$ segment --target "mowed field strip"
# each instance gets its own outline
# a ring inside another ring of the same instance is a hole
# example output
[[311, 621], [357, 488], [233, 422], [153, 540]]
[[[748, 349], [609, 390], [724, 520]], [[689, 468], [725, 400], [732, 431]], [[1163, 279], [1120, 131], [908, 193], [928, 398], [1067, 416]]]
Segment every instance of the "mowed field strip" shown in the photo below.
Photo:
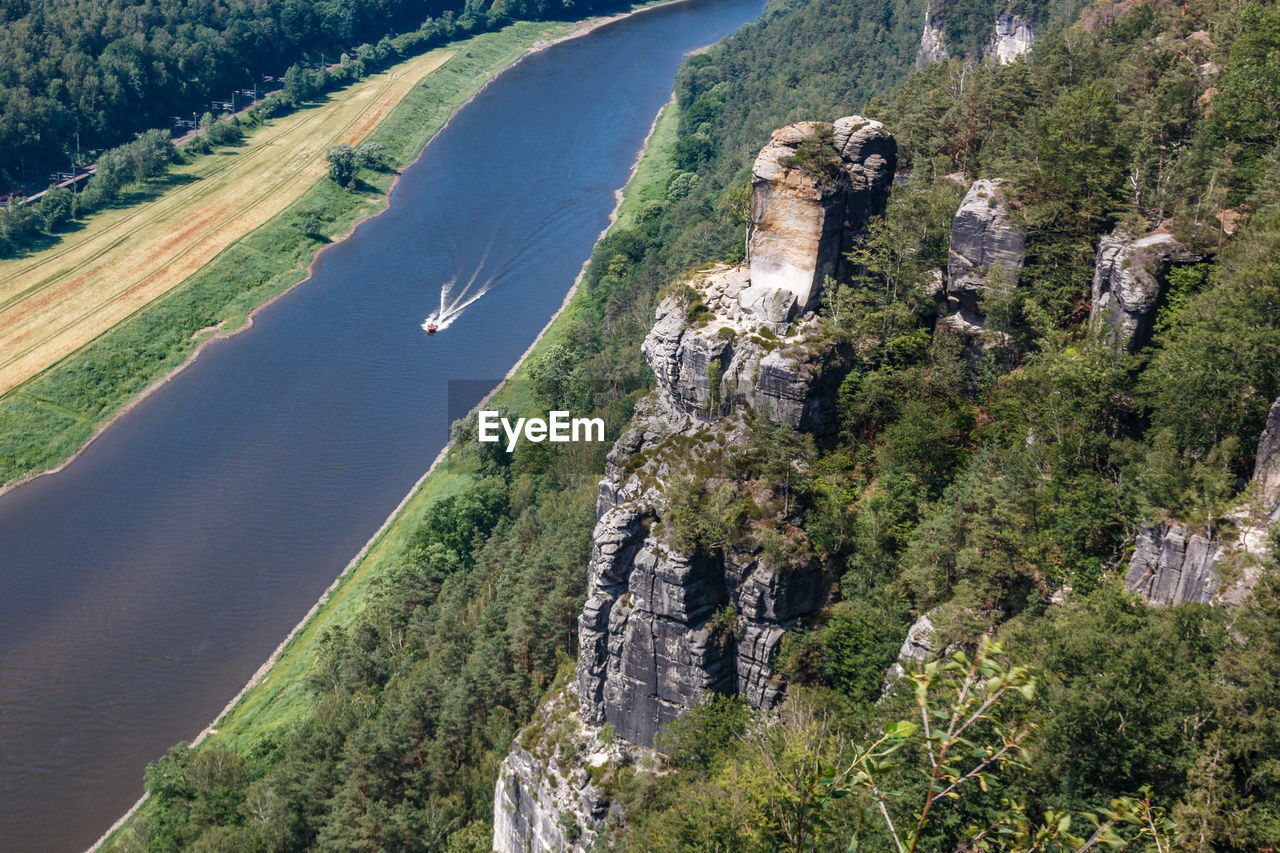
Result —
[[167, 191], [153, 201], [92, 216], [82, 230], [65, 235], [56, 246], [25, 258], [0, 261], [0, 395], [78, 349], [189, 277], [225, 248], [284, 210], [326, 172], [323, 148], [343, 141], [354, 145], [367, 135], [424, 76], [446, 64], [454, 51], [435, 50], [356, 83], [316, 106], [273, 120], [249, 134], [238, 147], [226, 148], [171, 170], [171, 176], [191, 182]]

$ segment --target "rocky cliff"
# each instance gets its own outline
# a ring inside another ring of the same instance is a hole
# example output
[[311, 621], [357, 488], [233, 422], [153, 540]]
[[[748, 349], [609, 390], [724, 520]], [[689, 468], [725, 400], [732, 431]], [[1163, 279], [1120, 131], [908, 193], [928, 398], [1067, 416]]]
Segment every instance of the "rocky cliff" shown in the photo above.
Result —
[[[1008, 64], [1029, 53], [1036, 41], [1030, 21], [1020, 14], [1005, 10], [997, 14], [989, 37], [981, 52], [981, 57], [970, 57], [965, 64], [971, 66], [981, 59], [988, 59], [1002, 64]], [[945, 11], [936, 10], [932, 1], [926, 4], [915, 68], [919, 70], [933, 63], [949, 59], [951, 55], [947, 43], [945, 24]]]
[[1034, 44], [1035, 38], [1029, 21], [1017, 14], [1002, 13], [997, 15], [993, 34], [983, 53], [984, 57], [993, 59], [1003, 65], [1013, 62], [1030, 51]]
[[1141, 527], [1126, 576], [1126, 585], [1155, 604], [1175, 604], [1189, 601], [1207, 603], [1241, 604], [1256, 582], [1258, 562], [1269, 550], [1268, 529], [1280, 520], [1280, 399], [1271, 406], [1258, 448], [1253, 478], [1244, 500], [1224, 521], [1232, 535], [1223, 536], [1205, 531], [1193, 531], [1181, 524], [1167, 523]]
[[836, 272], [840, 256], [885, 205], [896, 162], [896, 143], [880, 124], [854, 116], [835, 121], [828, 138], [815, 122], [792, 125], [775, 132], [754, 166], [749, 262], [741, 267], [715, 266], [676, 284], [662, 301], [642, 350], [657, 379], [657, 389], [638, 403], [631, 425], [611, 450], [600, 487], [588, 576], [588, 596], [579, 620], [580, 655], [573, 684], [557, 693], [520, 737], [502, 766], [495, 794], [495, 848], [501, 851], [583, 849], [616, 818], [597, 779], [618, 761], [643, 760], [664, 727], [709, 692], [744, 696], [755, 708], [774, 708], [785, 688], [773, 670], [773, 656], [787, 628], [822, 605], [827, 586], [816, 561], [804, 558], [804, 537], [783, 508], [770, 520], [772, 533], [796, 547], [784, 566], [752, 534], [708, 549], [680, 542], [671, 513], [672, 483], [683, 477], [705, 482], [720, 476], [715, 466], [698, 463], [751, 445], [751, 420], [766, 419], [820, 435], [834, 428], [833, 395], [846, 369], [849, 355], [823, 336], [813, 312], [824, 277]]
[[776, 325], [816, 308], [818, 292], [825, 277], [835, 275], [842, 257], [876, 211], [883, 210], [896, 168], [896, 143], [879, 122], [853, 116], [838, 119], [833, 126], [805, 121], [776, 130], [753, 164], [751, 214], [748, 243], [749, 288], [742, 298], [743, 304], [762, 306], [761, 321]]
[[1158, 304], [1165, 289], [1166, 276], [1172, 260], [1185, 258], [1186, 254], [1181, 244], [1169, 233], [1154, 233], [1138, 238], [1120, 232], [1102, 238], [1097, 253], [1092, 289], [1091, 320], [1108, 325], [1118, 348], [1136, 351], [1149, 341]]
[[945, 316], [941, 322], [962, 334], [978, 338], [987, 330], [981, 306], [981, 295], [998, 282], [1002, 286], [1015, 287], [1025, 259], [1026, 239], [1024, 230], [1013, 221], [999, 178], [974, 181], [966, 194], [953, 220], [945, 288]]
[[949, 59], [949, 52], [946, 42], [946, 37], [939, 18], [934, 12], [931, 2], [926, 4], [923, 27], [915, 65], [917, 70], [921, 69], [932, 63]]

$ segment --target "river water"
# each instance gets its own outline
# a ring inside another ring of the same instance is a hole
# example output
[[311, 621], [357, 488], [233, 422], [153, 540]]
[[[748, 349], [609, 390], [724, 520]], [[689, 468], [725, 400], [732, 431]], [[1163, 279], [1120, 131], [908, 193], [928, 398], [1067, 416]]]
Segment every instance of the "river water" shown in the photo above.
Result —
[[[0, 851], [82, 851], [142, 793], [143, 768], [178, 740], [191, 739], [216, 715], [350, 560], [429, 465], [447, 438], [446, 381], [503, 376], [558, 307], [603, 226], [684, 53], [722, 37], [759, 14], [762, 0], [690, 0], [640, 14], [529, 57], [504, 73], [444, 129], [394, 189], [389, 209], [322, 254], [311, 279], [259, 313], [251, 329], [210, 345], [194, 363], [111, 427], [69, 467], [0, 496]], [[445, 330], [429, 338], [419, 325], [439, 304], [441, 282], [473, 277], [490, 288]]]

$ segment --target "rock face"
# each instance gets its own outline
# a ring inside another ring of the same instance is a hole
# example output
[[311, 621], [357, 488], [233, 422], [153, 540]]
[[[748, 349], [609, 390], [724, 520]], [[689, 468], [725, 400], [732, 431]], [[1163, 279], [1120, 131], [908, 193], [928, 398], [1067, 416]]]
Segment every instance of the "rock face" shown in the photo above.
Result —
[[[820, 435], [834, 428], [834, 393], [847, 368], [847, 354], [823, 339], [812, 309], [821, 283], [872, 216], [882, 214], [896, 164], [896, 145], [880, 124], [852, 116], [834, 123], [830, 156], [835, 175], [822, 177], [783, 162], [818, 125], [794, 125], [776, 132], [755, 165], [749, 266], [717, 266], [678, 286], [662, 302], [642, 350], [657, 379], [657, 388], [637, 404], [631, 425], [610, 451], [599, 490], [586, 602], [578, 622], [580, 649], [574, 684], [550, 702], [520, 736], [504, 762], [495, 792], [494, 847], [502, 853], [536, 850], [583, 850], [601, 841], [613, 813], [595, 780], [620, 760], [643, 760], [662, 728], [708, 693], [741, 695], [757, 708], [768, 709], [780, 702], [784, 686], [773, 670], [773, 657], [786, 629], [821, 605], [827, 587], [819, 565], [771, 566], [760, 545], [741, 544], [688, 553], [674, 543], [665, 492], [674, 471], [690, 472], [689, 456], [748, 445], [747, 411]], [[558, 750], [565, 741], [578, 745], [567, 757]]]
[[1141, 527], [1138, 537], [1135, 552], [1126, 575], [1126, 585], [1132, 590], [1139, 592], [1151, 602], [1159, 604], [1181, 603], [1189, 601], [1206, 603], [1212, 600], [1219, 586], [1219, 578], [1215, 568], [1219, 542], [1200, 533], [1192, 534], [1182, 526], [1161, 524], [1153, 528]]
[[664, 300], [642, 349], [659, 382], [656, 391], [638, 405], [632, 425], [611, 451], [600, 493], [586, 604], [579, 621], [580, 653], [576, 683], [582, 719], [591, 726], [611, 725], [621, 740], [651, 746], [659, 730], [708, 692], [744, 695], [757, 708], [770, 708], [780, 699], [782, 686], [772, 671], [771, 658], [788, 626], [819, 607], [824, 586], [817, 567], [773, 568], [758, 551], [723, 548], [715, 556], [681, 553], [662, 531], [665, 511], [660, 485], [695, 440], [707, 447], [736, 446], [747, 441], [739, 411], [747, 410], [819, 435], [834, 428], [834, 393], [843, 374], [844, 354], [814, 346], [819, 324], [811, 314], [792, 322], [795, 311], [812, 307], [823, 276], [833, 273], [839, 256], [873, 216], [882, 214], [896, 161], [896, 144], [879, 123], [852, 116], [835, 122], [832, 136], [841, 176], [833, 189], [808, 172], [782, 162], [818, 127], [810, 122], [777, 130], [755, 164], [752, 199], [754, 224], [748, 268], [715, 267]]
[[894, 684], [906, 675], [906, 670], [903, 661], [923, 662], [934, 652], [934, 641], [935, 627], [932, 620], [933, 610], [921, 616], [910, 628], [898, 654], [898, 660], [889, 667], [882, 685], [881, 694], [886, 696]]
[[1098, 250], [1092, 287], [1091, 320], [1109, 325], [1118, 348], [1135, 351], [1145, 345], [1150, 339], [1157, 306], [1164, 289], [1164, 278], [1170, 266], [1171, 259], [1185, 254], [1184, 248], [1171, 234], [1155, 233], [1139, 239], [1120, 233], [1103, 237]]
[[[586, 605], [579, 621], [580, 652], [577, 682], [583, 720], [592, 725], [611, 724], [620, 738], [630, 743], [651, 746], [658, 731], [707, 692], [744, 695], [759, 709], [775, 705], [782, 687], [772, 673], [771, 658], [787, 627], [819, 606], [822, 586], [817, 568], [790, 568], [780, 573], [755, 552], [730, 550], [714, 557], [681, 553], [659, 532], [665, 512], [659, 485], [687, 451], [679, 440], [696, 435], [709, 446], [731, 446], [747, 441], [737, 410], [749, 409], [798, 428], [821, 433], [834, 427], [833, 397], [842, 373], [839, 353], [813, 353], [803, 344], [817, 329], [812, 317], [798, 324], [789, 337], [775, 343], [747, 332], [754, 320], [738, 299], [746, 289], [742, 269], [714, 269], [690, 286], [708, 310], [701, 325], [690, 326], [686, 309], [674, 295], [663, 302], [642, 348], [658, 380], [658, 389], [638, 405], [632, 424], [610, 453], [605, 480], [601, 483]], [[726, 627], [723, 614], [732, 610], [734, 623]]]
[[[533, 724], [520, 735], [500, 767], [495, 792], [493, 849], [504, 851], [590, 851], [598, 833], [604, 828], [613, 808], [592, 777], [591, 771], [618, 758], [619, 747], [602, 743], [598, 733], [584, 727], [576, 716], [576, 702], [571, 688], [552, 698], [538, 713]], [[578, 751], [573, 755], [564, 755], [562, 744], [571, 742]]]
[[1026, 237], [1020, 226], [1013, 222], [1006, 200], [1000, 188], [1002, 180], [976, 180], [969, 189], [954, 218], [951, 235], [945, 293], [947, 316], [942, 321], [957, 331], [970, 335], [979, 335], [985, 328], [985, 322], [980, 310], [979, 296], [987, 288], [995, 267], [999, 267], [1007, 284], [1016, 285], [1025, 259]]
[[802, 142], [820, 132], [819, 123], [806, 121], [776, 130], [753, 166], [748, 258], [751, 286], [758, 289], [748, 301], [763, 308], [760, 318], [777, 324], [816, 307], [818, 293], [825, 276], [835, 275], [842, 256], [873, 215], [884, 208], [897, 166], [897, 144], [880, 123], [854, 115], [837, 120], [833, 127], [834, 149], [820, 161], [804, 164], [793, 161]]
[[946, 42], [945, 33], [938, 18], [933, 12], [931, 3], [926, 3], [924, 21], [920, 43], [915, 65], [917, 71], [935, 62], [944, 61], [950, 57]]
[[1031, 51], [1034, 43], [1034, 34], [1029, 22], [1018, 14], [999, 14], [996, 19], [994, 32], [984, 51], [984, 57], [993, 58], [1002, 65], [1011, 63]]
[[1253, 480], [1259, 484], [1259, 500], [1266, 506], [1275, 506], [1280, 504], [1280, 400], [1277, 400], [1270, 409], [1265, 427], [1259, 443], [1253, 476]]
[[[657, 310], [657, 320], [641, 348], [666, 394], [667, 432], [678, 432], [695, 423], [710, 423], [725, 411], [744, 406], [769, 415], [773, 420], [822, 435], [834, 428], [833, 391], [840, 378], [828, 369], [835, 354], [814, 355], [798, 345], [784, 346], [753, 333], [757, 329], [789, 328], [792, 324], [761, 321], [757, 312], [750, 307], [759, 296], [742, 268], [717, 268], [710, 271], [694, 285], [695, 298], [708, 307], [696, 327], [687, 321], [688, 306], [675, 298], [664, 300]], [[811, 318], [799, 323], [793, 340], [803, 339], [816, 327]]]
[[1270, 409], [1266, 426], [1259, 442], [1253, 479], [1254, 499], [1233, 511], [1227, 518], [1236, 525], [1237, 534], [1228, 541], [1202, 533], [1191, 533], [1185, 526], [1170, 524], [1141, 527], [1126, 577], [1126, 585], [1155, 604], [1175, 604], [1190, 601], [1241, 605], [1258, 578], [1258, 558], [1266, 556], [1269, 549], [1268, 534], [1270, 527], [1280, 521], [1280, 399]]

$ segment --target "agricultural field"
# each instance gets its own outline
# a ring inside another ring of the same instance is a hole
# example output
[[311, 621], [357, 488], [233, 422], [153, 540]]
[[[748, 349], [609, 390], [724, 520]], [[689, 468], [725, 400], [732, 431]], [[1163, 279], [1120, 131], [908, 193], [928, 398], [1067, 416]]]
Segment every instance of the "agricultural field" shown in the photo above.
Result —
[[325, 172], [324, 147], [342, 142], [354, 144], [364, 138], [425, 76], [440, 68], [454, 55], [451, 49], [438, 49], [412, 59], [327, 97], [320, 105], [272, 121], [254, 131], [239, 144], [173, 169], [165, 180], [172, 186], [152, 202], [104, 211], [92, 217], [82, 229], [65, 235], [56, 247], [21, 258], [0, 261], [0, 395], [70, 354], [185, 280], [230, 245], [288, 208]]

